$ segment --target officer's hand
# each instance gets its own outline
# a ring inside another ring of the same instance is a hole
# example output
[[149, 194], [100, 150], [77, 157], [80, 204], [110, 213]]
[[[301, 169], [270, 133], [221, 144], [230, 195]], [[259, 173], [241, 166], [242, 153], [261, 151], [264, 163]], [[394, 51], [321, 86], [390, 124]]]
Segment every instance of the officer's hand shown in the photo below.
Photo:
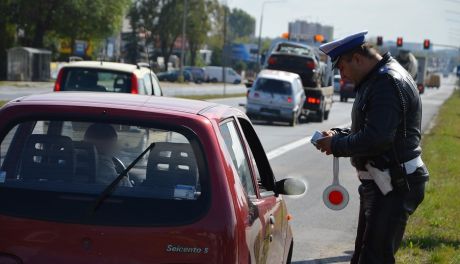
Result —
[[321, 132], [323, 136], [323, 137], [328, 136], [333, 136], [337, 133], [335, 131], [329, 130], [327, 131], [323, 131]]
[[325, 152], [326, 155], [328, 155], [332, 154], [331, 147], [332, 136], [328, 135], [325, 135], [325, 136], [321, 138], [316, 141], [316, 148], [322, 152]]

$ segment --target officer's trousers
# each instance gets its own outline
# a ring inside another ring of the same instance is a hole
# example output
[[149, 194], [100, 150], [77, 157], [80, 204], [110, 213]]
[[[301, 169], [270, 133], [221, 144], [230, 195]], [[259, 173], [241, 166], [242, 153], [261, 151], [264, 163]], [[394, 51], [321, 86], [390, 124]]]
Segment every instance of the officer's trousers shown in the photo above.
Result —
[[386, 264], [395, 263], [394, 255], [400, 246], [409, 215], [413, 213], [417, 207], [424, 199], [425, 185], [425, 181], [414, 183], [410, 183], [411, 190], [406, 194], [402, 194], [392, 191], [385, 196], [381, 192], [373, 180], [363, 180], [359, 188], [360, 200], [360, 206], [358, 227], [354, 253], [351, 262], [353, 264]]

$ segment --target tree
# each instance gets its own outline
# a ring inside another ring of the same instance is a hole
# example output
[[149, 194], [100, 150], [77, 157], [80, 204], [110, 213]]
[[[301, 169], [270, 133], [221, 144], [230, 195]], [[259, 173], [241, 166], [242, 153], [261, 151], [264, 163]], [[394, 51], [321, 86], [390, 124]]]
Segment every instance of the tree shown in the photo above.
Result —
[[7, 69], [7, 49], [11, 47], [14, 43], [15, 31], [15, 25], [11, 22], [13, 21], [14, 13], [12, 1], [8, 0], [2, 0], [0, 3], [0, 63], [0, 80], [6, 79]]
[[188, 39], [190, 54], [190, 59], [191, 65], [196, 66], [196, 56], [198, 51], [201, 47], [207, 40], [207, 35], [211, 28], [210, 16], [209, 13], [213, 8], [213, 1], [205, 0], [189, 0], [188, 9], [187, 23], [186, 36], [187, 41]]
[[229, 16], [229, 32], [230, 40], [233, 40], [237, 38], [250, 37], [254, 36], [255, 30], [255, 18], [254, 18], [242, 9], [234, 8], [231, 12]]
[[110, 1], [98, 0], [15, 0], [15, 8], [18, 14], [15, 21], [18, 27], [24, 31], [24, 35], [21, 39], [21, 44], [39, 48], [44, 48], [44, 40], [47, 34], [52, 33], [59, 37], [67, 37], [74, 41], [77, 39], [101, 39], [109, 36], [116, 32], [120, 27], [125, 10], [128, 6], [130, 0], [114, 0]]

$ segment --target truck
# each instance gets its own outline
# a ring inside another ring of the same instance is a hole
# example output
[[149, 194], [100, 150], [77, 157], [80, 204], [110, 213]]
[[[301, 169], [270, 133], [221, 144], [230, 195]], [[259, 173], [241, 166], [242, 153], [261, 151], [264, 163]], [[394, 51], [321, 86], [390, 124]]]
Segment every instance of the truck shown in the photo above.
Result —
[[[332, 82], [324, 80], [323, 75], [329, 74], [324, 71], [332, 67], [321, 66], [331, 62], [326, 60], [322, 62], [318, 50], [311, 46], [302, 43], [285, 40], [276, 43], [270, 51], [264, 64], [265, 69], [277, 70], [291, 72], [298, 74], [301, 78], [303, 87], [306, 97], [302, 110], [301, 117], [319, 122], [328, 119], [333, 101], [333, 89]], [[332, 76], [331, 72], [328, 76]]]

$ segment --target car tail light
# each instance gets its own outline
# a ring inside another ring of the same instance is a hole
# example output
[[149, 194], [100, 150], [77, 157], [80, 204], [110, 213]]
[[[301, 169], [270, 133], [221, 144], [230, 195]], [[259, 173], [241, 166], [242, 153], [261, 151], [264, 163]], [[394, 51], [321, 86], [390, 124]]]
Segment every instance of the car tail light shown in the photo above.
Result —
[[138, 91], [138, 82], [137, 78], [135, 74], [131, 74], [131, 94], [136, 94], [140, 93]]
[[55, 83], [54, 91], [61, 91], [61, 83], [64, 69], [61, 69], [58, 74], [57, 79]]
[[292, 103], [293, 99], [292, 101], [292, 97], [288, 97], [287, 100], [288, 103]]
[[343, 86], [344, 85], [344, 81], [342, 80], [340, 80], [339, 84], [340, 82], [340, 86]]
[[315, 62], [310, 60], [311, 61], [307, 61], [306, 66], [307, 68], [311, 69], [315, 69], [316, 65]]
[[0, 263], [5, 264], [22, 264], [23, 262], [17, 257], [13, 255], [0, 253]]
[[270, 65], [272, 65], [276, 64], [277, 61], [276, 58], [272, 57], [270, 57], [268, 61], [269, 66]]
[[309, 103], [316, 104], [320, 104], [321, 100], [319, 98], [309, 97], [307, 99], [308, 104]]

